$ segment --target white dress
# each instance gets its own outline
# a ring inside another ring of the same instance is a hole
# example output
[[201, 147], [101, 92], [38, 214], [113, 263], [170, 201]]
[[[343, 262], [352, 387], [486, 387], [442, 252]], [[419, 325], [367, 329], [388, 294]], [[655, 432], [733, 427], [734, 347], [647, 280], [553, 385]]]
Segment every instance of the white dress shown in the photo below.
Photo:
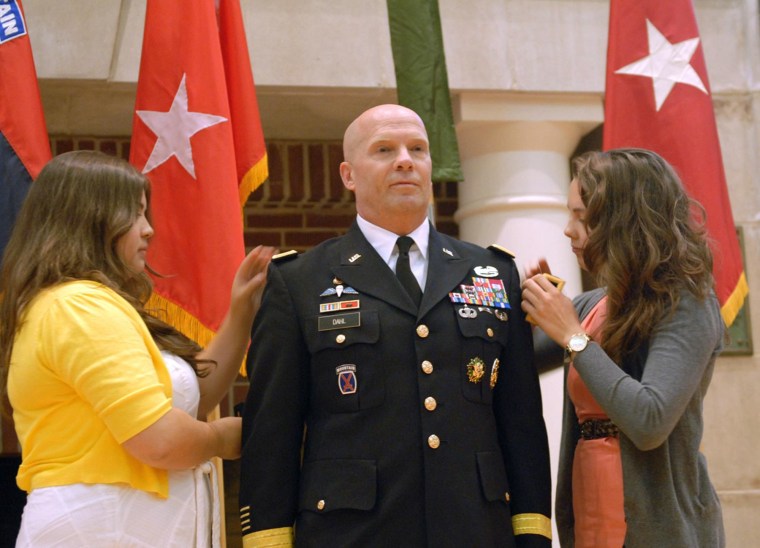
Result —
[[[121, 485], [92, 484], [76, 484], [35, 489], [28, 495], [16, 547], [45, 548], [121, 547], [140, 548], [170, 547], [183, 548], [220, 546], [220, 511], [215, 466], [207, 462], [191, 470], [169, 471], [169, 498], [162, 499], [156, 495]], [[197, 417], [200, 395], [197, 378], [189, 364], [174, 355], [162, 353], [172, 380], [173, 406]]]

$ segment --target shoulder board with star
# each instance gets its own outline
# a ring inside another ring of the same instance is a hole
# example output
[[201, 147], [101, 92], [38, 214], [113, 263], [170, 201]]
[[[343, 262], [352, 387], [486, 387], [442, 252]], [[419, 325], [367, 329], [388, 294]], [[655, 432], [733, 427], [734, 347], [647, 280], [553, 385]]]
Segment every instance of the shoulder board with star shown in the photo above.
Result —
[[499, 253], [507, 256], [512, 259], [515, 259], [515, 254], [511, 251], [497, 244], [491, 244], [488, 248], [488, 249]]
[[275, 263], [279, 263], [287, 261], [297, 257], [299, 253], [295, 250], [291, 250], [276, 254], [272, 257], [271, 261]]

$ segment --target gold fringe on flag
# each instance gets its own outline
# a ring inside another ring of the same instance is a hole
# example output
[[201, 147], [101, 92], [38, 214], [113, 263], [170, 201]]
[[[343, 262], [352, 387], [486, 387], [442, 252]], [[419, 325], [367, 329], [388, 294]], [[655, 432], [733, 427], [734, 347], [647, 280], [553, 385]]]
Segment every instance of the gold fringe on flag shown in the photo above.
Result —
[[193, 340], [203, 347], [206, 347], [216, 333], [204, 325], [195, 317], [179, 306], [154, 292], [149, 299], [146, 305], [146, 310], [151, 314], [174, 327], [186, 336]]
[[241, 203], [241, 207], [245, 205], [250, 194], [256, 190], [268, 177], [268, 158], [266, 152], [261, 159], [254, 165], [253, 165], [243, 177], [239, 185], [239, 194]]
[[721, 308], [721, 314], [726, 325], [727, 326], [731, 326], [742, 307], [749, 292], [747, 280], [744, 272], [742, 272], [737, 282], [736, 286]]

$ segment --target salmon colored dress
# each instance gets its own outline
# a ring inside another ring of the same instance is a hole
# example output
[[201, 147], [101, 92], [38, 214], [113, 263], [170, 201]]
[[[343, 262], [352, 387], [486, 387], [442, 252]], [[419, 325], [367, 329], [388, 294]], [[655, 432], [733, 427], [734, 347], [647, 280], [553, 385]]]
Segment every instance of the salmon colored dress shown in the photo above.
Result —
[[[626, 532], [623, 498], [623, 478], [619, 440], [615, 436], [590, 440], [580, 439], [575, 450], [572, 474], [573, 508], [575, 523], [575, 548], [619, 548], [623, 546]], [[570, 364], [567, 381], [568, 392], [580, 424], [590, 419], [608, 419], [607, 414], [594, 399], [575, 368]], [[606, 296], [591, 311], [582, 322], [583, 328], [596, 342], [600, 342], [601, 328], [606, 315]]]

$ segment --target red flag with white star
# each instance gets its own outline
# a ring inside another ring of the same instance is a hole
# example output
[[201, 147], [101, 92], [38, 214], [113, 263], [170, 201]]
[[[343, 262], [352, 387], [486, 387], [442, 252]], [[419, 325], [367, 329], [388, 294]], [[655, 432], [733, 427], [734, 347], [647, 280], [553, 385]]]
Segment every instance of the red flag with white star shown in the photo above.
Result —
[[[266, 177], [266, 157], [238, 0], [221, 0], [218, 15], [214, 0], [148, 0], [129, 161], [150, 178], [152, 185], [151, 207], [155, 234], [148, 252], [148, 264], [162, 276], [154, 276], [154, 292], [148, 307], [188, 336], [204, 346], [218, 329], [229, 305], [231, 283], [244, 252], [241, 204], [253, 186], [242, 181], [257, 163], [257, 185]], [[224, 62], [222, 42], [227, 56], [246, 60], [226, 68]], [[238, 158], [239, 151], [255, 151]], [[236, 34], [230, 38], [230, 27]]]
[[605, 150], [622, 147], [639, 147], [655, 151], [675, 167], [690, 195], [704, 206], [707, 213], [707, 229], [714, 246], [716, 292], [720, 301], [724, 320], [730, 325], [743, 305], [748, 289], [728, 195], [713, 107], [701, 43], [691, 0], [612, 0], [610, 6], [603, 146]]

